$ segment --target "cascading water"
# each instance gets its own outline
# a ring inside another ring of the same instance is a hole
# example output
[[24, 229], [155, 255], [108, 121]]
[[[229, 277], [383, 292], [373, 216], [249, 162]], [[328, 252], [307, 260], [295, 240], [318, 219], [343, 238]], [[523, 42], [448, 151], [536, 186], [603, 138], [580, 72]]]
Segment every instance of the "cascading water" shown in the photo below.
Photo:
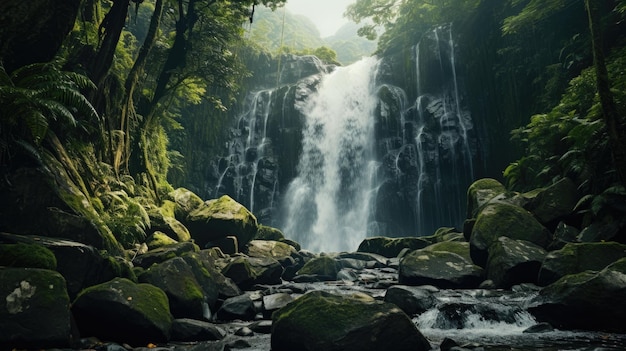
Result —
[[377, 58], [367, 58], [347, 67], [341, 67], [323, 78], [317, 91], [301, 109], [306, 118], [306, 125], [303, 133], [302, 152], [298, 166], [298, 175], [289, 185], [283, 200], [284, 212], [283, 230], [308, 249], [318, 251], [331, 251], [354, 250], [366, 234], [373, 183], [373, 177], [376, 166], [373, 151], [373, 113], [377, 103], [375, 92], [375, 75], [378, 62]]

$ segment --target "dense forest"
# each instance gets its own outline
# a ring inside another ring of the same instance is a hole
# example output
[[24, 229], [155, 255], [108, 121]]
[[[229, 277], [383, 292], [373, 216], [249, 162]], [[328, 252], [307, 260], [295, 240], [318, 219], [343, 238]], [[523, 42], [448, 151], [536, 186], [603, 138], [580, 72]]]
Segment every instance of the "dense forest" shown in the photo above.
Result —
[[[193, 187], [192, 165], [207, 163], [206, 150], [217, 150], [233, 114], [255, 76], [254, 63], [279, 58], [277, 47], [286, 47], [283, 52], [317, 54], [328, 62], [351, 62], [354, 58], [338, 58], [329, 42], [315, 41], [294, 44], [274, 42], [281, 23], [263, 21], [263, 16], [274, 16], [286, 26], [300, 20], [291, 17], [286, 25], [279, 12], [272, 12], [251, 0], [223, 1], [210, 0], [88, 1], [49, 2], [40, 0], [27, 2], [7, 1], [0, 3], [0, 58], [0, 167], [8, 185], [26, 168], [36, 167], [71, 190], [64, 200], [70, 209], [93, 220], [112, 247], [130, 247], [144, 239], [149, 223], [147, 211], [160, 203], [175, 186]], [[481, 116], [486, 153], [482, 175], [505, 179], [511, 190], [523, 191], [554, 183], [562, 177], [570, 177], [585, 196], [579, 207], [624, 229], [626, 162], [625, 79], [625, 31], [626, 1], [560, 0], [547, 2], [535, 0], [357, 0], [345, 14], [360, 25], [359, 35], [378, 40], [378, 56], [403, 55], [431, 27], [451, 22], [457, 30], [462, 61], [458, 63], [465, 76], [472, 114]], [[29, 216], [21, 213], [11, 204], [38, 191], [32, 189], [24, 195], [3, 196], [0, 230], [29, 232], [33, 227], [14, 223]], [[284, 1], [261, 1], [270, 9], [280, 8]], [[402, 61], [398, 59], [397, 80], [404, 80]]]

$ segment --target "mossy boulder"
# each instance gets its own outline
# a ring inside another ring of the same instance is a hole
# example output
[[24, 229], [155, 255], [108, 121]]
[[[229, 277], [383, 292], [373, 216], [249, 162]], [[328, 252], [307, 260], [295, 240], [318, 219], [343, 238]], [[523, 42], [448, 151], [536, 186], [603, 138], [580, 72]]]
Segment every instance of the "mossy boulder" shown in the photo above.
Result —
[[369, 300], [334, 295], [321, 291], [316, 291], [305, 294], [274, 313], [272, 319], [271, 348], [275, 351], [286, 351], [299, 350], [308, 351], [319, 350], [338, 351], [401, 350], [421, 351], [430, 350], [430, 344], [417, 329], [408, 316], [393, 304]]
[[233, 280], [241, 289], [246, 290], [251, 288], [257, 284], [279, 284], [284, 270], [281, 264], [275, 259], [268, 257], [261, 258], [253, 257], [245, 257], [241, 256], [233, 259], [222, 269], [222, 273], [227, 277]]
[[162, 206], [151, 208], [148, 212], [150, 220], [150, 232], [160, 232], [177, 241], [187, 241], [191, 239], [189, 231], [180, 221], [176, 219], [175, 214], [176, 203], [168, 200], [164, 200]]
[[415, 250], [423, 248], [431, 244], [432, 242], [421, 237], [413, 237], [393, 238], [380, 236], [378, 237], [372, 237], [364, 239], [360, 244], [357, 250], [359, 252], [364, 252], [378, 254], [387, 257], [397, 257], [400, 252], [404, 249]]
[[473, 264], [462, 256], [451, 252], [441, 251], [432, 251], [423, 249], [411, 252], [404, 257], [400, 262], [399, 269], [399, 283], [409, 285], [433, 285], [440, 288], [476, 288], [483, 279], [483, 269]]
[[152, 250], [170, 245], [173, 245], [179, 242], [164, 233], [160, 231], [154, 231], [146, 240], [146, 244], [149, 250]]
[[80, 293], [72, 305], [72, 312], [82, 337], [96, 337], [102, 340], [108, 340], [137, 346], [168, 341], [173, 319], [171, 314], [167, 295], [160, 289], [150, 284], [137, 284], [127, 279], [117, 278], [108, 282], [88, 288]]
[[183, 188], [178, 188], [168, 193], [166, 201], [168, 200], [175, 203], [174, 212], [174, 217], [180, 221], [182, 221], [187, 217], [190, 212], [203, 205], [204, 201], [197, 195], [191, 191], [187, 189]]
[[484, 178], [476, 181], [468, 188], [467, 195], [467, 218], [475, 218], [482, 207], [495, 197], [506, 192], [506, 188], [497, 180], [489, 178]]
[[52, 251], [41, 245], [33, 244], [18, 243], [16, 244], [0, 244], [0, 266], [30, 268], [39, 268], [43, 269], [56, 270], [57, 266], [57, 261]]
[[539, 190], [534, 198], [525, 206], [541, 223], [546, 225], [563, 218], [571, 213], [576, 205], [579, 198], [577, 188], [573, 181], [568, 178], [564, 178], [550, 186]]
[[161, 263], [153, 266], [149, 268], [138, 277], [140, 282], [151, 284], [161, 289], [167, 294], [172, 315], [176, 318], [209, 319], [210, 315], [205, 315], [204, 310], [208, 304], [205, 300], [203, 291], [195, 277], [191, 269], [182, 257], [176, 257]]
[[183, 222], [191, 232], [192, 237], [199, 246], [204, 248], [207, 243], [221, 239], [228, 236], [236, 236], [238, 241], [239, 250], [243, 251], [247, 243], [251, 241], [256, 235], [258, 226], [256, 217], [242, 205], [237, 202], [228, 196], [224, 195], [218, 199], [207, 201], [197, 208], [191, 211]]
[[57, 272], [51, 270], [28, 268], [0, 268], [0, 295], [2, 299], [0, 306], [0, 344], [3, 349], [39, 349], [68, 347], [70, 342], [70, 318], [69, 299], [64, 278]]
[[460, 241], [450, 241], [446, 242], [440, 242], [427, 246], [421, 250], [428, 251], [438, 251], [454, 253], [462, 257], [469, 262], [472, 262], [470, 254], [470, 248], [469, 243]]
[[549, 241], [551, 233], [537, 221], [532, 214], [521, 207], [505, 203], [490, 203], [483, 208], [480, 212], [472, 230], [470, 238], [470, 252], [473, 262], [481, 267], [485, 267], [488, 259], [488, 250], [491, 245], [497, 241], [499, 237], [503, 236], [519, 240], [525, 240], [545, 248]]
[[525, 283], [531, 283], [536, 284], [539, 270], [544, 259], [547, 253], [543, 248], [527, 241], [511, 239], [507, 237], [501, 237], [488, 249], [489, 255], [486, 270], [488, 279], [492, 280], [496, 287], [503, 288], [510, 288], [514, 285]]
[[541, 321], [548, 322], [557, 328], [570, 329], [596, 330], [620, 333], [626, 333], [626, 326], [623, 322], [626, 318], [626, 258], [622, 258], [599, 272], [587, 271], [565, 276], [541, 290], [538, 296], [531, 301], [531, 307], [529, 311]]
[[182, 242], [176, 244], [168, 245], [160, 247], [137, 256], [133, 261], [136, 266], [146, 268], [150, 267], [151, 265], [160, 263], [168, 260], [172, 258], [182, 256], [183, 254], [200, 251], [200, 249], [194, 242]]
[[568, 243], [562, 249], [551, 252], [546, 256], [538, 275], [538, 284], [543, 286], [548, 285], [567, 275], [579, 273], [588, 270], [598, 271], [603, 269], [610, 264], [626, 256], [626, 245], [614, 242], [598, 243]]
[[302, 268], [297, 271], [297, 275], [314, 275], [318, 277], [323, 280], [335, 280], [337, 276], [339, 269], [337, 261], [333, 258], [328, 256], [322, 256], [313, 258], [306, 262]]
[[284, 239], [285, 239], [285, 237], [281, 230], [280, 230], [276, 228], [264, 225], [259, 225], [258, 228], [256, 236], [253, 238], [256, 240], [269, 240], [280, 241]]
[[296, 256], [297, 253], [294, 247], [285, 243], [277, 241], [269, 240], [253, 240], [248, 243], [247, 250], [247, 254], [251, 257], [270, 257], [282, 262], [289, 257]]

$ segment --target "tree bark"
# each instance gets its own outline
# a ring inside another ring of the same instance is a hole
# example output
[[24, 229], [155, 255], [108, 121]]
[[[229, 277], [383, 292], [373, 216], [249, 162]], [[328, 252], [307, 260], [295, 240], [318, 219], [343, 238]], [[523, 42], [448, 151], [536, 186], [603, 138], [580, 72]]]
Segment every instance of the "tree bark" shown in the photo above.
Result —
[[612, 157], [619, 181], [626, 186], [626, 126], [619, 113], [612, 94], [602, 45], [602, 36], [600, 26], [600, 14], [599, 7], [602, 0], [585, 0], [586, 7], [589, 21], [589, 27], [592, 39], [592, 44], [594, 63], [596, 74], [596, 83], [602, 111], [602, 115], [607, 129]]

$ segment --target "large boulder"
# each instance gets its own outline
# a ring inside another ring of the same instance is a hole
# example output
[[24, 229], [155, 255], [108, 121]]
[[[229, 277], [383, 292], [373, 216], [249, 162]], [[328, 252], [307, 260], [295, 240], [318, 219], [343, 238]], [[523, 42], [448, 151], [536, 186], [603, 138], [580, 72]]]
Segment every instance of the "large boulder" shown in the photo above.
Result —
[[187, 241], [191, 239], [189, 231], [175, 216], [176, 203], [165, 199], [160, 207], [155, 207], [148, 210], [148, 214], [150, 219], [150, 232], [161, 232], [165, 234], [169, 237], [177, 241]]
[[52, 270], [56, 270], [57, 266], [57, 261], [55, 255], [48, 249], [41, 245], [21, 243], [17, 243], [13, 244], [0, 244], [0, 266], [10, 267], [33, 268], [38, 268]]
[[422, 313], [433, 307], [436, 303], [436, 299], [430, 291], [426, 289], [415, 287], [397, 285], [388, 288], [385, 294], [384, 301], [395, 304], [404, 311], [407, 315], [411, 316]]
[[193, 238], [198, 245], [203, 248], [210, 242], [219, 240], [228, 236], [236, 236], [240, 251], [243, 251], [245, 247], [256, 235], [258, 226], [256, 217], [242, 205], [237, 202], [228, 196], [224, 195], [218, 199], [207, 201], [195, 209], [191, 211], [183, 222], [190, 231]]
[[227, 335], [226, 331], [208, 322], [189, 319], [177, 319], [173, 321], [171, 332], [171, 341], [188, 342], [211, 341], [221, 340]]
[[471, 233], [470, 241], [470, 252], [473, 262], [481, 267], [485, 267], [488, 259], [488, 250], [491, 245], [497, 241], [499, 237], [503, 236], [519, 240], [526, 240], [542, 247], [546, 247], [550, 238], [550, 232], [536, 220], [531, 213], [520, 207], [515, 205], [504, 203], [490, 203], [481, 210], [478, 216]]
[[406, 314], [393, 304], [334, 295], [321, 291], [315, 291], [304, 295], [274, 313], [271, 340], [271, 348], [275, 351], [282, 351], [301, 350], [305, 351], [322, 350], [334, 351], [405, 350], [417, 351], [430, 350], [430, 344], [418, 330]]
[[552, 284], [542, 289], [537, 297], [533, 299], [529, 311], [541, 321], [547, 322], [558, 328], [571, 329], [599, 330], [620, 333], [626, 333], [626, 326], [623, 322], [626, 318], [626, 258], [622, 258], [599, 272], [589, 271], [565, 276]]
[[538, 275], [538, 284], [543, 286], [548, 285], [567, 275], [579, 273], [588, 270], [598, 271], [621, 258], [626, 257], [626, 245], [614, 242], [596, 243], [571, 243], [567, 244], [560, 250], [550, 252], [545, 258]]
[[175, 203], [174, 212], [175, 218], [182, 222], [187, 216], [190, 212], [203, 205], [204, 201], [197, 195], [191, 191], [187, 189], [183, 188], [178, 188], [168, 193], [166, 200], [171, 201]]
[[57, 272], [44, 269], [22, 268], [0, 268], [0, 295], [3, 301], [0, 305], [0, 343], [2, 349], [32, 349], [61, 348], [69, 346], [71, 330], [70, 325], [70, 316], [69, 301], [64, 278]]
[[579, 198], [577, 188], [573, 181], [568, 178], [564, 178], [559, 181], [546, 188], [539, 190], [536, 195], [525, 207], [543, 224], [547, 225], [564, 217], [570, 214], [576, 205]]
[[449, 252], [454, 253], [462, 257], [468, 261], [468, 262], [472, 262], [470, 254], [470, 247], [468, 242], [456, 241], [446, 241], [442, 242], [439, 242], [428, 246], [422, 249], [424, 251], [438, 251]]
[[172, 258], [181, 256], [187, 254], [197, 252], [201, 249], [193, 242], [182, 242], [174, 244], [163, 246], [149, 251], [143, 254], [138, 255], [133, 261], [136, 266], [148, 268], [154, 264], [157, 264], [168, 260]]
[[482, 207], [495, 197], [506, 192], [506, 188], [497, 180], [489, 178], [476, 180], [468, 189], [467, 194], [467, 218], [475, 218]]
[[297, 256], [297, 252], [294, 247], [285, 243], [279, 241], [267, 240], [253, 240], [248, 243], [247, 252], [248, 256], [253, 257], [270, 257], [282, 262], [289, 257]]
[[139, 276], [139, 281], [143, 283], [149, 283], [161, 289], [167, 294], [171, 312], [174, 318], [208, 319], [212, 316], [206, 312], [209, 303], [205, 300], [203, 291], [200, 285], [196, 279], [193, 272], [183, 258], [179, 257], [175, 257], [162, 263], [152, 266]]
[[173, 319], [171, 314], [167, 295], [160, 289], [150, 284], [136, 284], [126, 278], [117, 278], [108, 282], [88, 288], [80, 293], [72, 305], [72, 312], [82, 337], [94, 336], [100, 339], [126, 343], [137, 346], [168, 341]]
[[496, 287], [507, 288], [522, 283], [536, 283], [539, 270], [544, 259], [547, 253], [543, 248], [527, 241], [511, 239], [507, 237], [500, 237], [497, 242], [489, 247], [489, 256], [487, 264], [487, 278], [493, 281]]
[[432, 285], [442, 288], [476, 288], [483, 279], [483, 269], [473, 264], [460, 255], [451, 252], [441, 251], [431, 251], [422, 249], [414, 251], [408, 254], [400, 261], [399, 270], [399, 280], [400, 284], [413, 285]]
[[416, 250], [428, 246], [431, 242], [420, 237], [414, 237], [392, 238], [378, 236], [380, 237], [372, 237], [364, 239], [360, 244], [357, 251], [360, 252], [375, 253], [387, 257], [397, 257], [400, 252], [404, 249]]
[[237, 320], [253, 320], [257, 312], [253, 301], [248, 294], [244, 294], [226, 299], [216, 314], [217, 319], [222, 321]]
[[227, 277], [233, 280], [240, 288], [244, 290], [252, 288], [255, 284], [279, 284], [284, 270], [281, 264], [276, 260], [269, 257], [261, 258], [240, 256], [233, 259], [222, 269], [222, 273]]
[[297, 275], [305, 276], [303, 275], [315, 276], [322, 280], [335, 280], [337, 276], [339, 269], [337, 261], [333, 258], [328, 256], [319, 256], [321, 257], [316, 257], [306, 262], [303, 267], [298, 270]]

